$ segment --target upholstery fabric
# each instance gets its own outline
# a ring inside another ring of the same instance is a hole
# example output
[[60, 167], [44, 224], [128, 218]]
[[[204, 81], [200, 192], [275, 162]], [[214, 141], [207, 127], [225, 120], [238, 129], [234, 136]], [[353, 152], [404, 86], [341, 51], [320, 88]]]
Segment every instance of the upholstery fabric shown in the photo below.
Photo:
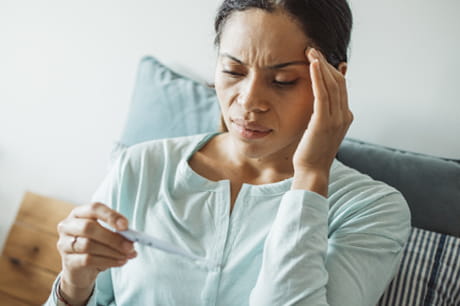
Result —
[[460, 255], [460, 238], [416, 228], [412, 228], [409, 240], [406, 246], [398, 273], [388, 287], [378, 304], [380, 306], [434, 305], [439, 306], [460, 305], [460, 262], [458, 259]]
[[427, 155], [398, 150], [353, 139], [348, 138], [343, 141], [337, 158], [349, 166], [378, 180], [383, 181], [401, 191], [410, 206], [412, 217], [412, 226], [460, 237], [460, 161], [444, 159]]

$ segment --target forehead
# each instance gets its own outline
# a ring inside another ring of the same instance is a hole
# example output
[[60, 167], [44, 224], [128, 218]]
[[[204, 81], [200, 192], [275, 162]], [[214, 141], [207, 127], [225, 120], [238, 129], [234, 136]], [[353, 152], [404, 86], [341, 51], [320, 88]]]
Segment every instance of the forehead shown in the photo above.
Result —
[[304, 51], [308, 44], [308, 39], [298, 24], [294, 21], [285, 13], [279, 10], [274, 12], [270, 12], [260, 9], [249, 9], [241, 12], [234, 12], [229, 18], [224, 26], [221, 37], [219, 49], [223, 52], [231, 54], [238, 57], [244, 57], [245, 60], [255, 60], [274, 61], [282, 59], [304, 58]]

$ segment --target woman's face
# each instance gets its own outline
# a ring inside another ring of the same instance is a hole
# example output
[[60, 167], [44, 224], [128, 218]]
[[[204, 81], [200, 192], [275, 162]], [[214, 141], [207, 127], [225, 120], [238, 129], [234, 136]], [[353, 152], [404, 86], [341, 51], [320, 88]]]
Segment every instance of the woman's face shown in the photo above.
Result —
[[227, 21], [222, 32], [215, 77], [215, 86], [224, 119], [229, 131], [230, 138], [237, 147], [238, 151], [252, 158], [290, 157], [296, 149], [298, 142], [306, 129], [313, 110], [313, 98], [307, 60], [304, 52], [308, 44], [308, 39], [297, 24], [286, 15], [280, 12], [269, 13], [260, 9], [250, 9], [245, 11], [233, 13]]

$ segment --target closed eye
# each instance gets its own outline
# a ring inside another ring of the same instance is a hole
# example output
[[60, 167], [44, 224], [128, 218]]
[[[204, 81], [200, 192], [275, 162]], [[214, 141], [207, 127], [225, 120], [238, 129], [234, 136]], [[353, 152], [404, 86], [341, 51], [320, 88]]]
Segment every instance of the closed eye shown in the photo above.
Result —
[[291, 86], [296, 84], [297, 82], [297, 80], [295, 80], [287, 82], [278, 81], [274, 80], [276, 81], [273, 81], [273, 83], [279, 86]]
[[[297, 80], [282, 82], [284, 81], [278, 81], [274, 80], [273, 83], [275, 85], [281, 87], [287, 87], [295, 85], [297, 82]], [[228, 70], [223, 70], [222, 72], [231, 76], [232, 77], [240, 77], [245, 76], [243, 75], [245, 74], [234, 71]]]
[[234, 77], [239, 76], [243, 76], [244, 74], [233, 71], [227, 70], [223, 70], [222, 72], [226, 74], [230, 75]]

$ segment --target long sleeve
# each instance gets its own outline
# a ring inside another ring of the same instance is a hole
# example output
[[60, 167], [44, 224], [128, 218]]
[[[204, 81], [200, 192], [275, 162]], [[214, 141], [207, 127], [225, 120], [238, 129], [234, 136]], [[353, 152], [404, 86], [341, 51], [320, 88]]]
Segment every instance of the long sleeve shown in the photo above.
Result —
[[265, 242], [261, 269], [256, 285], [250, 295], [250, 305], [296, 305], [300, 302], [304, 305], [327, 305], [326, 298], [326, 287], [328, 276], [325, 265], [328, 229], [327, 223], [328, 215], [328, 204], [326, 199], [315, 193], [299, 190], [290, 190], [283, 197], [277, 215]]
[[341, 192], [335, 208], [331, 210], [329, 201], [320, 195], [308, 191], [294, 190], [287, 192], [283, 197], [276, 217], [265, 243], [261, 268], [256, 285], [250, 295], [250, 305], [315, 305], [366, 306], [375, 305], [394, 274], [399, 264], [403, 248], [409, 234], [410, 224], [410, 215], [405, 201], [399, 193], [391, 189], [377, 189], [372, 186], [366, 186], [366, 192], [359, 188], [353, 191]]
[[326, 267], [330, 274], [330, 278], [327, 287], [327, 299], [330, 305], [375, 305], [394, 276], [399, 266], [403, 249], [410, 233], [410, 214], [405, 201], [401, 194], [395, 192], [377, 199], [364, 208], [359, 208], [351, 214], [329, 238], [328, 249], [326, 260]]

